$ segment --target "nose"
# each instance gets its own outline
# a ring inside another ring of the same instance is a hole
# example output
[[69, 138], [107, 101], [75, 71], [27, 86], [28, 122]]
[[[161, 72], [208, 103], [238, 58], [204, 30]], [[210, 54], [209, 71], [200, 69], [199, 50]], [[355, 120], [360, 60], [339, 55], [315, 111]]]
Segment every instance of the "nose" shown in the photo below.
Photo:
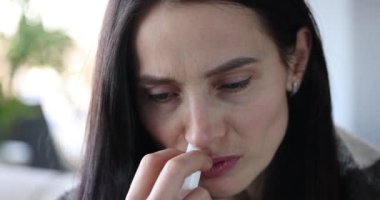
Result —
[[206, 98], [199, 97], [190, 99], [187, 105], [187, 110], [185, 119], [185, 138], [187, 142], [192, 144], [202, 149], [208, 147], [212, 143], [219, 138], [223, 137], [225, 134], [225, 124], [223, 119], [223, 115], [220, 109], [211, 100]]

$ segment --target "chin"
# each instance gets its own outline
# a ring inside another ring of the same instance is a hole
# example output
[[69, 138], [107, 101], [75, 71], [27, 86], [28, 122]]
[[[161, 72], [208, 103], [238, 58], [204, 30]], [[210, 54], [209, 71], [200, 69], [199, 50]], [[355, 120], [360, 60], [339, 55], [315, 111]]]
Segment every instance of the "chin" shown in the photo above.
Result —
[[223, 178], [216, 178], [218, 179], [214, 179], [206, 180], [203, 182], [201, 186], [205, 188], [210, 194], [213, 198], [229, 198], [234, 196], [238, 194], [243, 191], [246, 187], [244, 187], [241, 183], [237, 184], [236, 185], [237, 181], [227, 180]]

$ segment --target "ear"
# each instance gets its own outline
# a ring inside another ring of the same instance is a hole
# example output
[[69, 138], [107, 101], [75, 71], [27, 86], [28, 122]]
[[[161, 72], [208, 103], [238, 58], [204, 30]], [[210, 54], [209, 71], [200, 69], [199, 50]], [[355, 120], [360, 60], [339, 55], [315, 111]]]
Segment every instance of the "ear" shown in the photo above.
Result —
[[287, 87], [287, 91], [293, 93], [293, 94], [297, 92], [302, 82], [303, 76], [306, 70], [308, 62], [312, 44], [312, 37], [310, 32], [308, 28], [304, 27], [302, 27], [297, 33], [296, 43], [294, 51], [288, 64], [289, 69], [288, 67]]

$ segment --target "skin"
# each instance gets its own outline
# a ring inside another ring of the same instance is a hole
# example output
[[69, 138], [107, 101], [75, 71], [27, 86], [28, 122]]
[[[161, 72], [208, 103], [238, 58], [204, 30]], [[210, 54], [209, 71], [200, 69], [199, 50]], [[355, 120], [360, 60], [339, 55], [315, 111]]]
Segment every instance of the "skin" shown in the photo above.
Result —
[[[198, 170], [206, 171], [212, 167], [212, 158], [232, 155], [240, 158], [237, 164], [225, 174], [218, 177], [201, 180], [199, 187], [188, 195], [185, 199], [233, 198], [244, 190], [254, 191], [257, 186], [257, 178], [266, 168], [275, 154], [284, 136], [288, 122], [287, 91], [295, 90], [293, 83], [301, 80], [307, 63], [310, 47], [310, 34], [305, 27], [298, 32], [294, 54], [289, 60], [286, 67], [281, 60], [276, 45], [261, 25], [258, 16], [250, 9], [233, 5], [197, 3], [185, 4], [161, 3], [152, 8], [142, 20], [138, 28], [135, 45], [139, 66], [139, 91], [138, 98], [141, 118], [148, 131], [166, 149], [145, 156], [141, 162], [126, 199], [178, 199], [178, 194], [184, 180], [189, 175]], [[202, 149], [184, 154], [188, 142]], [[227, 62], [230, 67], [226, 67]]]

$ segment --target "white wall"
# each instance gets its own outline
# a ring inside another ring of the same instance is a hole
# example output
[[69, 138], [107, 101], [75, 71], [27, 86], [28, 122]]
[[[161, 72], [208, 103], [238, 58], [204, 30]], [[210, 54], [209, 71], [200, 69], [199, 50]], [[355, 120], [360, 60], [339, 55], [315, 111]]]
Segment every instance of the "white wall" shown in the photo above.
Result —
[[380, 1], [376, 0], [363, 0], [359, 1], [351, 0], [308, 0], [311, 6], [320, 28], [329, 70], [330, 74], [330, 82], [332, 90], [333, 108], [333, 113], [336, 124], [374, 144], [380, 145], [380, 84], [379, 80], [380, 76]]
[[354, 12], [352, 17], [354, 34], [353, 36], [354, 52], [353, 72], [354, 84], [354, 108], [353, 112], [354, 126], [355, 130], [369, 140], [380, 144], [380, 37], [380, 0], [361, 0], [359, 1], [353, 1], [353, 8]]

